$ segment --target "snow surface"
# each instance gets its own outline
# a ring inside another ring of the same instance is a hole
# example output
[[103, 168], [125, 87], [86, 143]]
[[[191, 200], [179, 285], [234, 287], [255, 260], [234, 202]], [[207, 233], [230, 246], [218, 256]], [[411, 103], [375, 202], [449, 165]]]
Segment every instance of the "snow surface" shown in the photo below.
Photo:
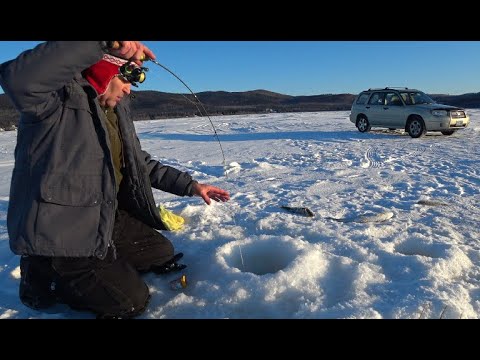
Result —
[[[164, 233], [184, 255], [188, 285], [184, 290], [171, 290], [169, 282], [182, 274], [157, 275], [149, 274], [144, 276], [153, 297], [144, 318], [480, 318], [480, 205], [480, 109], [471, 109], [471, 126], [451, 136], [432, 133], [420, 139], [413, 139], [401, 131], [375, 130], [362, 135], [348, 119], [349, 111], [212, 117], [225, 153], [225, 168], [219, 146], [207, 117], [203, 117], [136, 122], [136, 126], [143, 148], [163, 163], [188, 171], [199, 181], [224, 188], [232, 194], [230, 202], [207, 205], [199, 197], [183, 198], [154, 189], [155, 200], [186, 219], [183, 230]], [[6, 222], [16, 131], [0, 133], [0, 318], [94, 318], [91, 314], [72, 310], [61, 303], [45, 311], [35, 311], [23, 305], [18, 298], [19, 260], [9, 249]], [[316, 215], [309, 217], [285, 211], [282, 206], [307, 207]]]

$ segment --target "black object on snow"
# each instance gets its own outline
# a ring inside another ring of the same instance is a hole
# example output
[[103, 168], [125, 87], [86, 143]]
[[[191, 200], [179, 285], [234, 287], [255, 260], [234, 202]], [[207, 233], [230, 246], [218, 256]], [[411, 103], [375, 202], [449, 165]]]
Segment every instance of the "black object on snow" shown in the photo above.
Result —
[[309, 208], [305, 207], [297, 207], [281, 206], [281, 208], [286, 210], [290, 212], [308, 217], [314, 217], [314, 214]]
[[183, 257], [183, 253], [179, 252], [181, 253], [176, 254], [172, 259], [165, 263], [161, 265], [152, 265], [150, 269], [150, 271], [151, 271], [157, 274], [164, 274], [185, 269], [187, 266], [183, 264], [178, 264], [177, 261], [181, 258]]

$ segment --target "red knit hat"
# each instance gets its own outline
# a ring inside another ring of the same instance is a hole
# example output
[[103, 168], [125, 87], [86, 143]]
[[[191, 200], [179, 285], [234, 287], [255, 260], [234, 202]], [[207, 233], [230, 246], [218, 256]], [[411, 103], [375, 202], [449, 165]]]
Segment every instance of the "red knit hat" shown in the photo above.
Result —
[[95, 89], [99, 95], [103, 95], [113, 77], [120, 74], [119, 68], [128, 61], [108, 54], [104, 54], [103, 59], [88, 68], [82, 72], [84, 77]]

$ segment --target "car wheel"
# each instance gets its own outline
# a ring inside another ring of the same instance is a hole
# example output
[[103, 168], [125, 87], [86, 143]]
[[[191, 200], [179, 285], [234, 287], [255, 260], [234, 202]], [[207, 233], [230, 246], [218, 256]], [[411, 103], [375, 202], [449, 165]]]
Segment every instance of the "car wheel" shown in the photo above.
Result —
[[423, 136], [426, 132], [426, 128], [424, 122], [422, 118], [418, 116], [413, 116], [408, 122], [406, 128], [406, 130], [411, 137], [414, 138], [418, 138]]
[[455, 130], [444, 130], [446, 131], [441, 131], [442, 134], [447, 136], [452, 135], [457, 131]]
[[366, 132], [370, 131], [371, 127], [369, 122], [366, 116], [362, 115], [360, 115], [357, 119], [356, 126], [359, 131], [363, 133]]

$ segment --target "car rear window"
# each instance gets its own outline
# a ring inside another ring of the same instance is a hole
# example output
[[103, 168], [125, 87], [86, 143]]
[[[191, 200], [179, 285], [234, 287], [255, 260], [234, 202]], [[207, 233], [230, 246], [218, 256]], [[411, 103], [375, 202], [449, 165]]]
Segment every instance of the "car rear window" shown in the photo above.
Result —
[[365, 104], [367, 102], [369, 95], [364, 93], [365, 94], [360, 94], [356, 102], [356, 104], [360, 104], [358, 105]]
[[378, 92], [374, 93], [373, 94], [370, 99], [369, 102], [370, 105], [384, 105], [385, 93], [380, 92], [376, 93]]

